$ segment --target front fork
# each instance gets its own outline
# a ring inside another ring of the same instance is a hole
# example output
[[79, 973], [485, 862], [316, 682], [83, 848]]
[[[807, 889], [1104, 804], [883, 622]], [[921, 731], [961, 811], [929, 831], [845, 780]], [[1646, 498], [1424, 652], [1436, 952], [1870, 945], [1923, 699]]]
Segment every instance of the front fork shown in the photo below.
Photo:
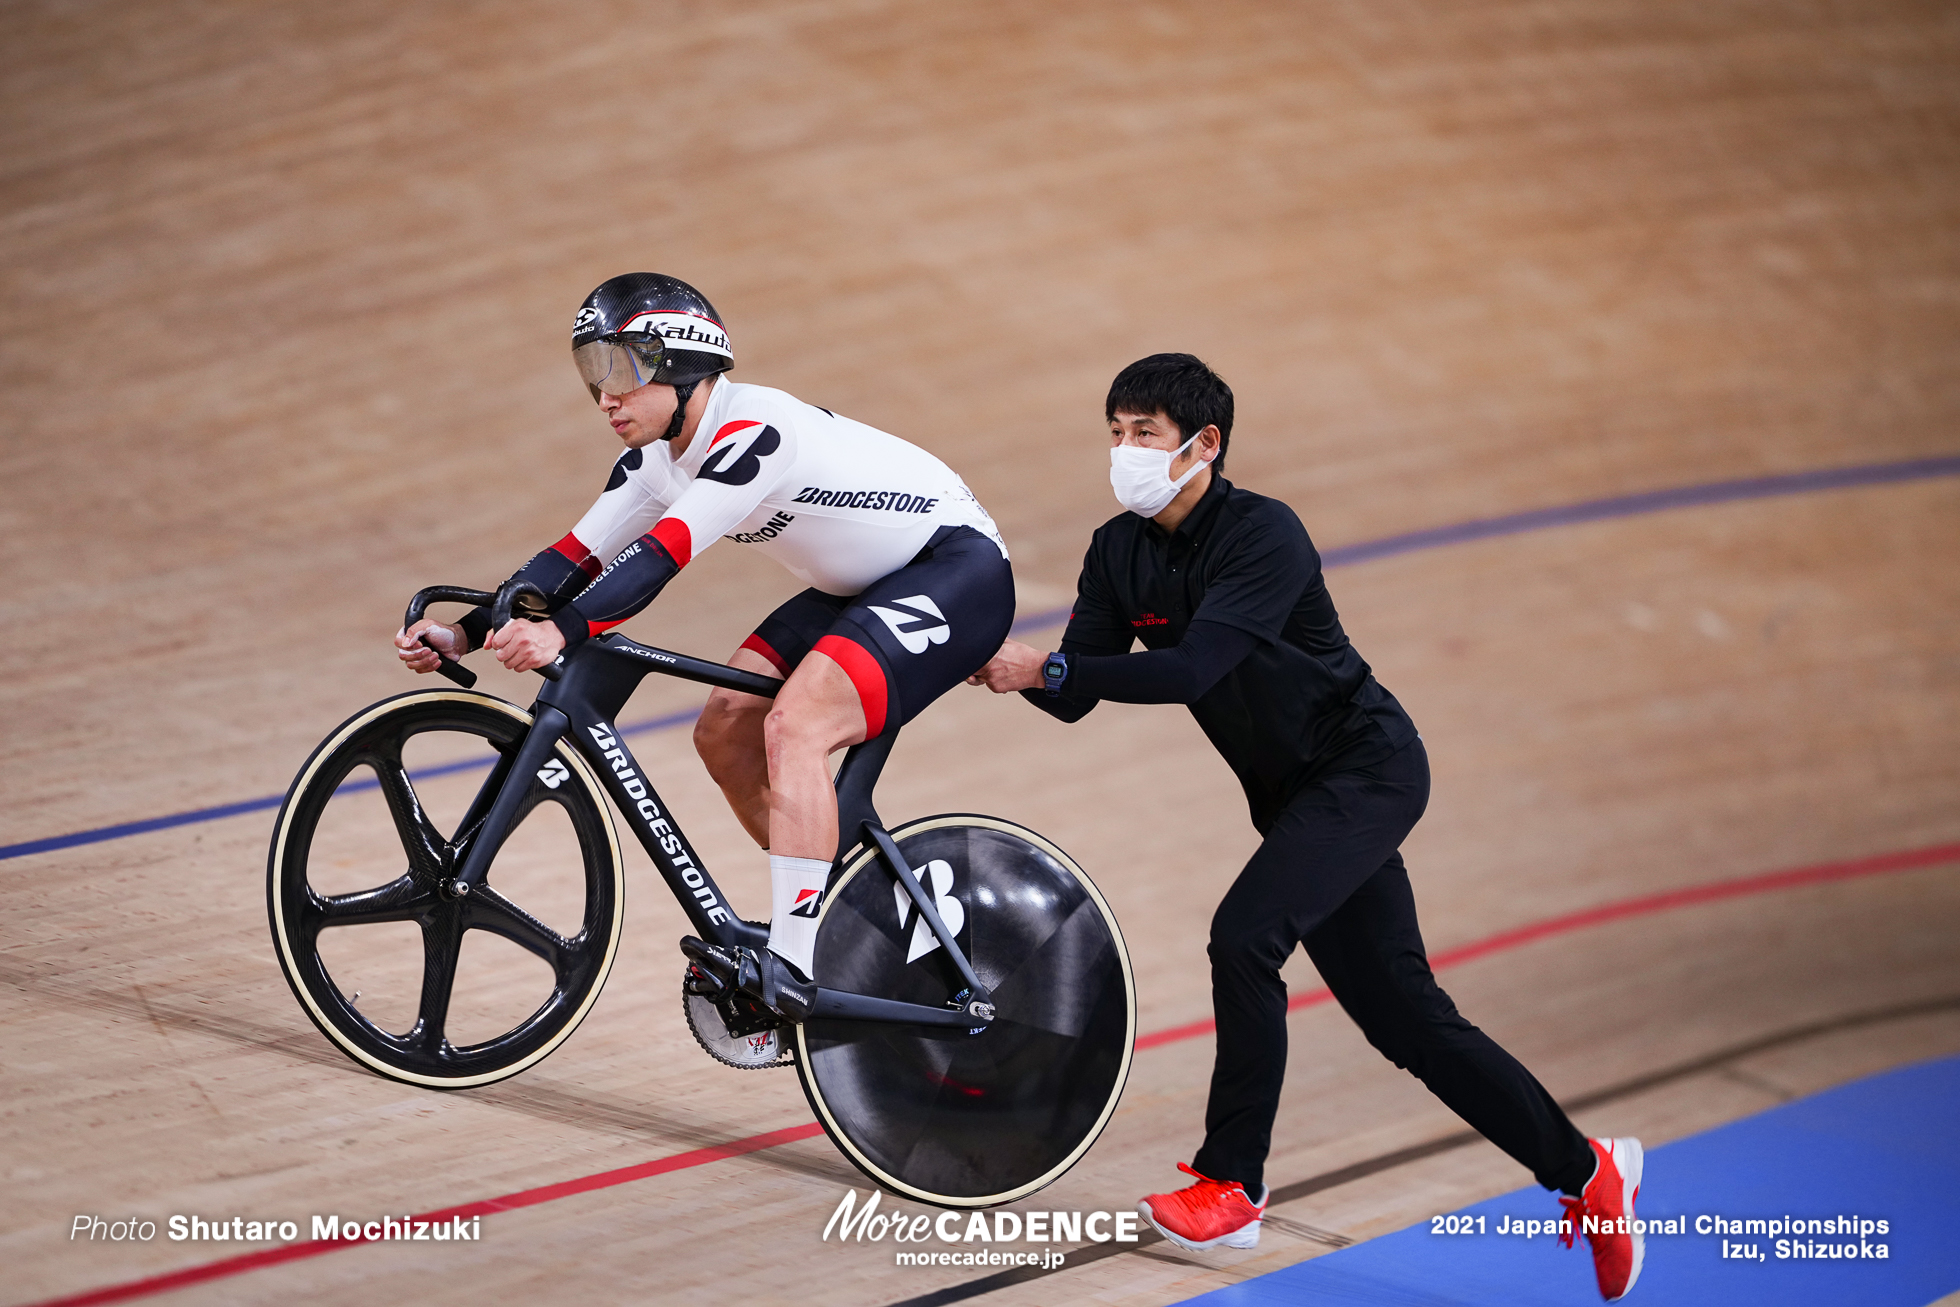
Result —
[[559, 709], [538, 705], [532, 726], [524, 738], [486, 817], [469, 836], [469, 846], [460, 870], [440, 883], [441, 894], [452, 899], [463, 898], [482, 885], [488, 874], [490, 864], [512, 828], [530, 788], [528, 778], [541, 771], [570, 726], [569, 719]]

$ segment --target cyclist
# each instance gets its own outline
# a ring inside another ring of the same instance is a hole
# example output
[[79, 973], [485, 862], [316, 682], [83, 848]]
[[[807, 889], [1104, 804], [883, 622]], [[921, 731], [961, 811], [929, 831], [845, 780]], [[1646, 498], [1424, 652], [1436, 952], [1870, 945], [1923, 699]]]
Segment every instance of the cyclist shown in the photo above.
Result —
[[689, 937], [692, 983], [735, 986], [792, 1020], [809, 1012], [816, 919], [838, 841], [836, 802], [826, 761], [832, 752], [897, 728], [986, 662], [1006, 638], [1016, 602], [1007, 550], [990, 517], [953, 469], [917, 445], [776, 390], [726, 379], [734, 357], [719, 315], [699, 291], [668, 275], [632, 272], [603, 282], [582, 303], [573, 325], [573, 358], [594, 400], [624, 446], [596, 503], [563, 538], [516, 572], [549, 595], [548, 620], [513, 622], [493, 634], [481, 607], [454, 624], [421, 621], [395, 637], [403, 663], [422, 674], [487, 643], [507, 669], [536, 669], [639, 613], [699, 553], [723, 536], [772, 556], [808, 587], [767, 616], [727, 661], [729, 665], [787, 681], [774, 700], [715, 688], [694, 728], [695, 747], [747, 832], [769, 853], [772, 906], [768, 949], [730, 952]]
[[1399, 845], [1421, 816], [1430, 791], [1426, 753], [1411, 719], [1348, 642], [1324, 583], [1319, 556], [1298, 518], [1286, 504], [1233, 486], [1221, 476], [1235, 409], [1229, 386], [1193, 355], [1160, 353], [1119, 372], [1106, 398], [1114, 492], [1125, 510], [1094, 533], [1060, 651], [1046, 654], [1010, 640], [971, 682], [1023, 695], [1062, 721], [1076, 722], [1100, 701], [1185, 704], [1240, 780], [1263, 842], [1225, 896], [1212, 920], [1209, 947], [1217, 1041], [1202, 1147], [1186, 1171], [1197, 1183], [1143, 1199], [1139, 1209], [1169, 1240], [1190, 1249], [1255, 1247], [1269, 1192], [1262, 1180], [1286, 1065], [1287, 1005], [1281, 966], [1301, 943], [1336, 998], [1376, 1048], [1411, 1073], [1468, 1122], [1566, 1198], [1569, 1245], [1589, 1215], [1607, 1223], [1589, 1237], [1602, 1296], [1619, 1299], [1640, 1273], [1643, 1236], [1629, 1224], [1642, 1173], [1637, 1139], [1586, 1139], [1529, 1070], [1460, 1014], [1432, 978]]

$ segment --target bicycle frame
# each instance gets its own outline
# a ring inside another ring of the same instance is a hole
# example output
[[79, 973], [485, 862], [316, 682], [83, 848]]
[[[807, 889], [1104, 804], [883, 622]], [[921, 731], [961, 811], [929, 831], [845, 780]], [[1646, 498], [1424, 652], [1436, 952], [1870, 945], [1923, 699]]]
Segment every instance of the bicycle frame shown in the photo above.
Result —
[[[522, 805], [528, 785], [509, 781], [543, 773], [559, 740], [569, 737], [573, 747], [589, 762], [699, 935], [723, 947], [766, 948], [768, 930], [743, 921], [733, 910], [617, 730], [613, 721], [644, 677], [658, 673], [773, 699], [784, 682], [725, 665], [643, 645], [614, 632], [589, 641], [564, 660], [558, 678], [547, 680], [532, 708], [534, 723], [510, 763], [495, 768], [485, 786], [496, 794], [453, 880], [445, 884], [444, 893], [461, 897], [482, 884]], [[878, 1021], [978, 1029], [994, 1018], [992, 999], [878, 817], [870, 796], [895, 739], [896, 731], [851, 747], [837, 776], [840, 842], [832, 867], [833, 878], [851, 850], [867, 844], [906, 891], [960, 973], [969, 991], [963, 1008], [939, 1008], [819, 987], [811, 1017]]]

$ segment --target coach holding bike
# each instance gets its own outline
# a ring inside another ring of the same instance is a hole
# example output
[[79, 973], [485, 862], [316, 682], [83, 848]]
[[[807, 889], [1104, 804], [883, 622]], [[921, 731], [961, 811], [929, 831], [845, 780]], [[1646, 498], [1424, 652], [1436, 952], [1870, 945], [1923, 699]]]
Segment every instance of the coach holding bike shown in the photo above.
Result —
[[[1575, 1234], [1583, 1217], [1632, 1217], [1642, 1158], [1636, 1139], [1586, 1139], [1531, 1073], [1456, 1010], [1428, 967], [1400, 846], [1425, 809], [1431, 778], [1416, 726], [1347, 640], [1324, 582], [1318, 553], [1288, 505], [1234, 486], [1222, 476], [1234, 413], [1230, 387], [1193, 355], [1156, 354], [1122, 370], [1106, 397], [1115, 496], [1126, 510], [1094, 532], [1060, 650], [1047, 654], [1010, 639], [970, 683], [1023, 696], [1063, 722], [1077, 721], [1101, 701], [1185, 704], [1241, 782], [1263, 842], [1216, 909], [1209, 942], [1217, 1043], [1203, 1145], [1186, 1171], [1198, 1181], [1182, 1190], [1146, 1197], [1139, 1208], [1166, 1237], [1185, 1248], [1254, 1248], [1268, 1195], [1262, 1176], [1287, 1064], [1287, 994], [1280, 968], [1301, 943], [1333, 993], [1378, 1051], [1412, 1073], [1459, 1115], [1564, 1198]], [[1590, 1234], [1601, 1294], [1620, 1298], [1638, 1275], [1643, 1249], [1637, 1233]]]

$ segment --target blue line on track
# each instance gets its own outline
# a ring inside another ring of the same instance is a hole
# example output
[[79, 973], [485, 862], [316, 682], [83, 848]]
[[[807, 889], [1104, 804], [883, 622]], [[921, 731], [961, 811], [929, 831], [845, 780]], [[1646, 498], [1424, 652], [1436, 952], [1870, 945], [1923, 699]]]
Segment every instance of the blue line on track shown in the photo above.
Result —
[[1692, 485], [1545, 508], [1418, 531], [1330, 549], [1323, 554], [1324, 565], [1337, 566], [1489, 538], [1690, 507], [1960, 475], [1960, 455], [1880, 463]]
[[[1726, 1307], [1770, 1302], [1782, 1307], [1921, 1307], [1960, 1285], [1960, 1134], [1950, 1126], [1960, 1108], [1960, 1058], [1944, 1058], [1873, 1076], [1650, 1150], [1635, 1214], [1644, 1221], [1681, 1219], [1681, 1234], [1647, 1234], [1644, 1268], [1627, 1300], [1648, 1307]], [[1205, 1307], [1276, 1307], [1280, 1304], [1397, 1304], [1403, 1307], [1565, 1307], [1598, 1300], [1584, 1236], [1568, 1251], [1552, 1237], [1495, 1234], [1501, 1223], [1555, 1220], [1562, 1212], [1553, 1196], [1534, 1186], [1463, 1209], [1453, 1216], [1484, 1219], [1484, 1233], [1437, 1234], [1429, 1221], [1189, 1300]], [[1712, 1219], [1853, 1222], [1848, 1233], [1722, 1233]], [[1820, 1245], [1851, 1249], [1851, 1257], [1778, 1257], [1780, 1238], [1788, 1255]], [[1724, 1244], [1758, 1254], [1724, 1257]], [[1697, 1233], [1699, 1219], [1708, 1217], [1709, 1233]]]
[[[283, 803], [285, 795], [272, 795], [240, 802], [0, 847], [0, 860], [123, 838], [160, 830], [277, 808]], [[632, 735], [661, 730], [694, 720], [699, 710], [689, 709], [620, 729], [620, 735]], [[411, 779], [420, 780], [475, 769], [488, 768], [492, 759], [473, 759], [412, 771]], [[378, 780], [370, 779], [341, 786], [348, 792], [379, 788]]]
[[[1689, 507], [1938, 478], [1960, 475], [1960, 455], [1836, 468], [1685, 486], [1534, 510], [1418, 531], [1328, 549], [1322, 553], [1323, 566], [1331, 568], [1490, 538]], [[278, 795], [58, 836], [0, 846], [0, 861], [277, 808], [285, 796]], [[1017, 618], [1011, 632], [1021, 634], [1061, 624], [1070, 612], [1065, 606]], [[669, 728], [691, 720], [698, 714], [690, 709], [623, 729], [625, 735]], [[416, 779], [488, 764], [473, 762], [413, 773]]]

